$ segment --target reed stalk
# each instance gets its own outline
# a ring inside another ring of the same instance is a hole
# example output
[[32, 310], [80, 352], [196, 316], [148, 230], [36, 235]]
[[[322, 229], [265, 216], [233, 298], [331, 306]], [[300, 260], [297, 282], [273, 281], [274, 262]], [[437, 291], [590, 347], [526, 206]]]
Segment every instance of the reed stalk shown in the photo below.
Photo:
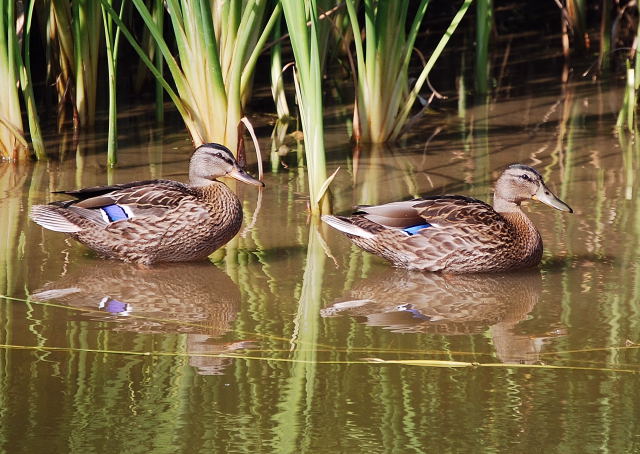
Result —
[[[626, 61], [626, 69], [627, 75], [623, 102], [617, 118], [616, 126], [619, 130], [625, 127], [629, 131], [634, 133], [637, 129], [636, 125], [637, 123], [636, 113], [638, 98], [638, 91], [640, 88], [640, 61], [637, 50], [634, 48], [632, 57]], [[640, 42], [640, 27], [638, 26], [635, 41], [636, 43]], [[631, 58], [633, 59], [633, 65], [632, 67]], [[640, 6], [638, 10], [640, 13]]]
[[493, 24], [493, 0], [477, 0], [476, 7], [476, 42], [475, 65], [475, 90], [478, 95], [486, 95], [488, 92], [488, 85], [490, 65], [489, 58], [489, 42]]
[[19, 52], [18, 54], [20, 73], [20, 84], [27, 111], [31, 144], [33, 148], [35, 158], [39, 160], [46, 159], [45, 149], [41, 131], [39, 117], [37, 112], [35, 96], [33, 90], [31, 71], [30, 40], [35, 1], [31, 1], [28, 5], [28, 9], [24, 31], [23, 40], [24, 58], [23, 60]]
[[587, 47], [586, 34], [586, 0], [566, 0], [566, 14], [571, 28], [573, 32], [573, 41], [576, 46], [583, 49]]
[[47, 56], [48, 60], [47, 73], [48, 82], [55, 84], [57, 94], [58, 104], [57, 126], [60, 132], [66, 117], [66, 107], [72, 103], [68, 102], [71, 98], [71, 85], [73, 77], [74, 61], [74, 47], [71, 11], [71, 6], [68, 1], [60, 0], [51, 0], [51, 8], [48, 16], [47, 37]]
[[28, 146], [24, 136], [21, 112], [18, 91], [18, 84], [20, 67], [19, 58], [19, 47], [17, 38], [15, 4], [14, 0], [0, 0], [0, 91], [3, 95], [3, 100], [0, 104], [0, 159], [17, 160], [28, 156]]
[[272, 38], [275, 42], [271, 49], [270, 55], [271, 85], [271, 90], [279, 120], [286, 119], [291, 115], [287, 101], [282, 77], [283, 73], [282, 56], [282, 45], [280, 40], [281, 32], [281, 16], [277, 20], [272, 33]]
[[71, 7], [72, 23], [75, 88], [75, 106], [78, 116], [79, 125], [92, 127], [95, 123], [97, 76], [99, 45], [101, 37], [100, 26], [101, 14], [100, 3], [92, 0], [78, 0], [73, 2]]
[[626, 75], [627, 73], [623, 102], [617, 118], [616, 127], [619, 129], [625, 128], [630, 131], [634, 131], [636, 100], [636, 95], [635, 84], [636, 74], [635, 69], [631, 67], [629, 60], [627, 60], [626, 65]]
[[[175, 92], [158, 69], [159, 64], [154, 65], [112, 8], [106, 6], [109, 13], [145, 64], [167, 92], [179, 111], [196, 146], [206, 142], [220, 142], [233, 149], [238, 145], [238, 125], [243, 115], [242, 99], [249, 89], [258, 56], [280, 13], [280, 5], [275, 6], [265, 26], [261, 27], [268, 1], [262, 0], [220, 2], [167, 0], [166, 5], [178, 51], [177, 58], [173, 55], [160, 27], [143, 0], [132, 0], [166, 63], [176, 88]], [[108, 5], [108, 0], [101, 0], [102, 5]]]
[[[107, 154], [107, 159], [109, 167], [114, 167], [117, 163], [117, 97], [116, 81], [120, 31], [119, 27], [114, 29], [114, 25], [103, 5], [101, 9], [102, 12], [106, 46], [108, 75], [109, 99]], [[122, 19], [124, 9], [125, 1], [123, 0], [120, 6], [119, 18]], [[112, 4], [114, 0], [109, 0]]]
[[[156, 79], [155, 86], [155, 115], [157, 123], [162, 123], [164, 120], [164, 90], [161, 83]], [[164, 0], [155, 0], [154, 5], [154, 9], [152, 13], [153, 18], [159, 30], [162, 31], [164, 27]], [[161, 53], [156, 47], [154, 54], [154, 63], [157, 71], [162, 77], [164, 73], [164, 61]]]
[[289, 33], [295, 59], [294, 79], [304, 136], [305, 154], [308, 170], [308, 175], [310, 199], [310, 209], [312, 214], [318, 214], [328, 210], [328, 201], [322, 190], [323, 185], [326, 181], [326, 167], [324, 141], [321, 59], [319, 44], [318, 23], [318, 8], [315, 0], [280, 0], [283, 10]]
[[430, 72], [473, 0], [465, 0], [420, 73], [414, 86], [410, 88], [409, 84], [408, 69], [418, 31], [427, 11], [429, 0], [421, 0], [408, 30], [405, 29], [409, 5], [409, 1], [371, 0], [364, 0], [366, 44], [362, 40], [360, 27], [354, 1], [346, 0], [347, 11], [352, 25], [357, 63], [357, 85], [356, 106], [354, 112], [354, 139], [358, 141], [378, 143], [396, 139], [401, 135], [406, 124], [411, 110]]
[[606, 75], [608, 72], [611, 65], [607, 63], [610, 61], [609, 56], [611, 52], [611, 33], [612, 29], [611, 12], [611, 6], [612, 6], [608, 0], [602, 0], [601, 5], [601, 20], [599, 34], [599, 48], [598, 65], [601, 72]]

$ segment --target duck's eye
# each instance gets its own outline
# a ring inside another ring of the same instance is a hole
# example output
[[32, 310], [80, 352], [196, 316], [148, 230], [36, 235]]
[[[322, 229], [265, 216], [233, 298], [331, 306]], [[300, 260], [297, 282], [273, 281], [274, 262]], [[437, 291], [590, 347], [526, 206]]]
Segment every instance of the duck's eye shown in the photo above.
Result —
[[520, 177], [521, 178], [526, 181], [531, 181], [531, 179], [528, 174], [524, 174], [520, 175]]

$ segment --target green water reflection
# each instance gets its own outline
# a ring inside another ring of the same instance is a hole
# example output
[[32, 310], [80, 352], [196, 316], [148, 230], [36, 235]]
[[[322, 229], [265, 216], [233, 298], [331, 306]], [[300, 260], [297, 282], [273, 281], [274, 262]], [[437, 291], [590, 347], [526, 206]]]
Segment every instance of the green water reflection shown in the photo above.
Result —
[[[604, 107], [612, 93], [568, 85], [561, 91], [471, 108], [448, 125], [428, 126], [400, 146], [351, 150], [340, 130], [328, 136], [331, 169], [343, 166], [332, 187], [335, 212], [347, 212], [354, 203], [379, 203], [426, 194], [461, 192], [488, 200], [491, 182], [503, 165], [516, 161], [538, 166], [553, 189], [577, 211], [569, 217], [537, 204], [527, 208], [546, 242], [541, 269], [514, 274], [486, 276], [448, 276], [410, 273], [393, 269], [307, 217], [304, 178], [289, 156], [278, 156], [290, 166], [267, 174], [264, 194], [238, 188], [248, 223], [256, 221], [210, 262], [144, 269], [99, 259], [83, 247], [27, 221], [28, 206], [54, 199], [53, 190], [163, 176], [185, 180], [189, 145], [177, 135], [121, 147], [121, 167], [110, 173], [85, 144], [80, 167], [68, 160], [15, 167], [0, 165], [0, 289], [0, 448], [11, 453], [196, 452], [640, 452], [640, 361], [637, 344], [640, 340], [640, 228], [636, 145], [629, 137], [619, 141], [610, 133], [615, 117]], [[392, 360], [432, 359], [496, 365], [456, 369], [376, 363], [369, 358]]]

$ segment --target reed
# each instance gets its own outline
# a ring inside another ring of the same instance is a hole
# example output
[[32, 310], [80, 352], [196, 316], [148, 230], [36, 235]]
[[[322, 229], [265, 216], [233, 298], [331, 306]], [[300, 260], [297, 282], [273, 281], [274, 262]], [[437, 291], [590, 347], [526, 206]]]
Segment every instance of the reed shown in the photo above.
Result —
[[586, 9], [587, 5], [585, 0], [566, 0], [566, 15], [573, 33], [573, 41], [576, 46], [582, 49], [586, 48], [588, 44], [586, 32]]
[[11, 0], [0, 0], [0, 90], [3, 94], [3, 101], [0, 105], [0, 158], [15, 160], [26, 157], [28, 153], [28, 146], [24, 136], [18, 89], [16, 82], [18, 78], [19, 68], [18, 55], [19, 57], [16, 25], [15, 2]]
[[326, 166], [324, 140], [321, 58], [319, 42], [318, 21], [318, 8], [315, 0], [281, 0], [281, 2], [289, 33], [295, 59], [294, 79], [304, 137], [305, 154], [308, 170], [308, 175], [310, 199], [310, 209], [313, 214], [318, 214], [328, 209], [328, 202], [322, 189], [326, 180]]
[[169, 42], [163, 37], [163, 31], [143, 0], [132, 0], [159, 51], [162, 55], [176, 87], [175, 92], [158, 69], [158, 64], [154, 65], [114, 10], [109, 5], [108, 0], [100, 0], [156, 79], [160, 81], [179, 111], [196, 146], [206, 142], [221, 142], [233, 149], [238, 145], [238, 125], [243, 115], [243, 101], [250, 90], [252, 77], [258, 56], [280, 13], [280, 5], [275, 5], [265, 26], [261, 27], [268, 2], [264, 0], [217, 2], [212, 3], [204, 0], [189, 1], [167, 0], [166, 5], [178, 51], [176, 57], [171, 53]]
[[601, 5], [601, 18], [599, 34], [599, 41], [600, 43], [599, 48], [598, 65], [601, 72], [606, 75], [609, 71], [610, 66], [609, 61], [610, 63], [609, 55], [612, 50], [612, 45], [611, 34], [612, 30], [611, 11], [611, 4], [606, 0], [602, 0]]
[[[114, 167], [117, 162], [117, 101], [116, 96], [118, 51], [119, 47], [120, 29], [115, 27], [113, 22], [103, 5], [101, 11], [102, 12], [106, 47], [108, 75], [109, 100], [107, 154], [107, 159], [109, 167]], [[122, 1], [120, 7], [119, 18], [122, 19], [125, 2]], [[114, 1], [110, 0], [111, 4]]]
[[[640, 82], [639, 78], [640, 70], [640, 62], [637, 51], [634, 47], [630, 58], [626, 62], [626, 82], [623, 102], [617, 118], [616, 126], [618, 130], [625, 128], [631, 132], [637, 131], [637, 120], [636, 113], [638, 98], [638, 91], [640, 88]], [[639, 42], [640, 38], [640, 27], [638, 27], [636, 32], [635, 43]], [[640, 11], [640, 6], [637, 10]]]
[[[47, 83], [55, 85], [58, 103], [57, 110], [57, 121], [58, 131], [62, 130], [67, 113], [67, 106], [72, 105], [71, 98], [71, 90], [73, 75], [74, 47], [72, 27], [71, 8], [69, 3], [62, 0], [51, 0], [50, 10], [45, 14], [47, 25]], [[73, 109], [75, 119], [75, 106]]]
[[75, 78], [74, 91], [74, 100], [80, 126], [91, 126], [95, 125], [96, 101], [96, 96], [98, 77], [99, 44], [101, 37], [101, 11], [100, 4], [92, 0], [80, 0], [72, 2], [71, 6], [73, 45], [73, 74]]
[[364, 29], [366, 37], [366, 44], [363, 40], [354, 0], [346, 0], [347, 11], [352, 25], [357, 63], [357, 83], [356, 106], [354, 110], [354, 139], [358, 141], [378, 143], [396, 139], [402, 134], [412, 108], [431, 70], [468, 9], [472, 0], [465, 0], [459, 9], [420, 73], [412, 88], [409, 83], [408, 69], [418, 31], [427, 11], [429, 0], [421, 0], [408, 30], [405, 28], [410, 1], [364, 0]]
[[486, 95], [488, 92], [488, 85], [490, 65], [489, 58], [489, 42], [493, 24], [493, 0], [478, 0], [476, 4], [476, 41], [475, 64], [475, 90], [478, 95]]
[[622, 105], [617, 118], [616, 125], [617, 129], [626, 129], [629, 131], [634, 131], [636, 102], [637, 92], [636, 72], [635, 68], [632, 68], [628, 59], [626, 65], [626, 81], [624, 95]]
[[281, 17], [278, 17], [273, 29], [272, 36], [275, 44], [271, 47], [270, 56], [271, 91], [275, 106], [278, 118], [281, 122], [289, 118], [290, 112], [284, 88], [283, 77], [282, 51], [281, 32]]

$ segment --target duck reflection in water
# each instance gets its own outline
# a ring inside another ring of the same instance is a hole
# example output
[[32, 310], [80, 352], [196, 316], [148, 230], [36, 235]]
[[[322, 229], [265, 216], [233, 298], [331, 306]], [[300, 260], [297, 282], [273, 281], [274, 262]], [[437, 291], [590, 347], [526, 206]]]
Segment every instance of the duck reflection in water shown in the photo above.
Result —
[[516, 329], [517, 325], [525, 319], [539, 301], [542, 289], [541, 271], [535, 270], [507, 274], [457, 275], [413, 272], [404, 270], [391, 270], [381, 275], [373, 276], [356, 284], [349, 293], [349, 300], [338, 302], [320, 311], [323, 317], [346, 315], [361, 318], [366, 325], [383, 327], [397, 333], [426, 333], [446, 335], [481, 334], [489, 328], [498, 359], [505, 363], [536, 363], [545, 340], [559, 333], [556, 329], [539, 335], [519, 334]]
[[[149, 334], [158, 333], [186, 333], [187, 354], [218, 354], [251, 347], [251, 342], [243, 341], [224, 343], [214, 341], [230, 330], [239, 310], [240, 294], [238, 287], [226, 274], [214, 266], [204, 263], [161, 265], [150, 270], [116, 262], [102, 261], [98, 263], [83, 266], [69, 272], [55, 282], [51, 282], [31, 295], [33, 299], [43, 301], [54, 300], [58, 303], [88, 310], [82, 313], [82, 320], [111, 321], [106, 329]], [[190, 357], [189, 362], [202, 375], [221, 375], [231, 359], [197, 355]]]

